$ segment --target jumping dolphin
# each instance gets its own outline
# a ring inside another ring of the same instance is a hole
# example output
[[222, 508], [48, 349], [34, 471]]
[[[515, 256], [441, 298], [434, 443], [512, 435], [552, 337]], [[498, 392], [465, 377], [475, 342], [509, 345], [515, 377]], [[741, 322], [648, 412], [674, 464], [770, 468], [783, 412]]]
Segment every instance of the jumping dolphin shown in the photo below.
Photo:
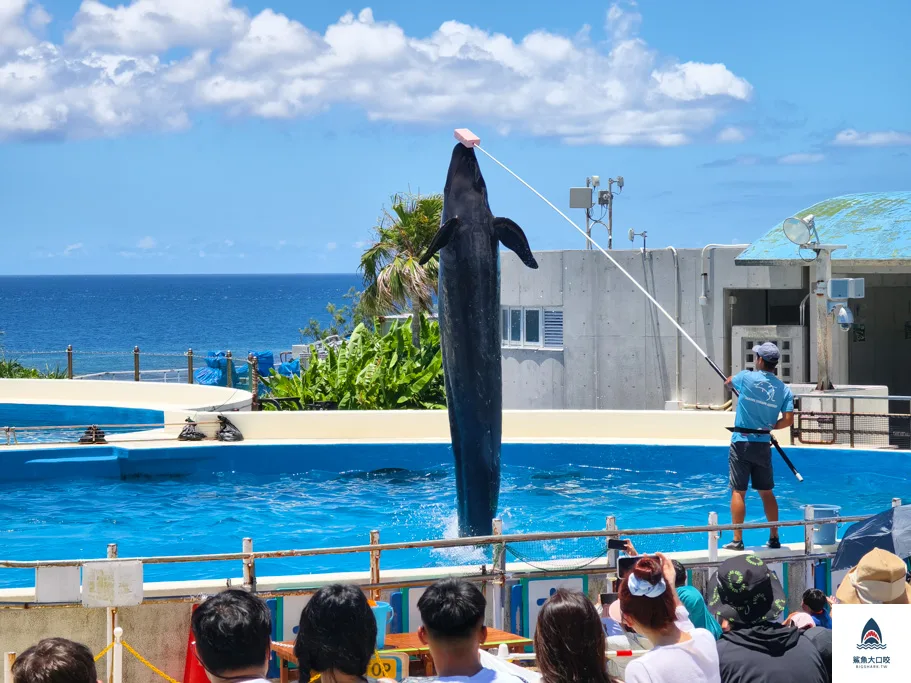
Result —
[[494, 217], [488, 204], [487, 189], [473, 148], [457, 143], [453, 151], [444, 190], [442, 224], [420, 262], [423, 266], [435, 253], [440, 252], [438, 305], [445, 388], [455, 466], [459, 528], [460, 537], [490, 535], [497, 510], [500, 485], [500, 461], [502, 410], [502, 379], [500, 317], [499, 243], [516, 253], [527, 267], [538, 268], [523, 230], [509, 218]]

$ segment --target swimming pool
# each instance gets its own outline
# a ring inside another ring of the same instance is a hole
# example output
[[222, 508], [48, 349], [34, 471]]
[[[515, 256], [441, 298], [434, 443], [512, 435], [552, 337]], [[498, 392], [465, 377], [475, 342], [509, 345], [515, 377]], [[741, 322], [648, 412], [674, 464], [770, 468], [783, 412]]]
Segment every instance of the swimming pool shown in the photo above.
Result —
[[[120, 556], [239, 552], [243, 536], [253, 537], [256, 550], [367, 544], [370, 529], [380, 529], [383, 542], [456, 536], [455, 495], [451, 451], [447, 443], [299, 444], [281, 442], [267, 445], [242, 443], [140, 448], [96, 446], [73, 449], [16, 450], [1, 452], [8, 473], [34, 467], [29, 480], [0, 483], [0, 545], [4, 559], [49, 559], [103, 557], [108, 543], [118, 543]], [[615, 515], [620, 528], [705, 524], [709, 511], [717, 511], [721, 521], [728, 521], [727, 447], [544, 443], [507, 443], [503, 445], [503, 481], [499, 508], [506, 532], [603, 529], [606, 515]], [[800, 485], [776, 458], [777, 491], [783, 520], [802, 518], [801, 504], [841, 504], [843, 514], [864, 514], [886, 509], [892, 497], [911, 499], [908, 453], [801, 448], [790, 451], [806, 480]], [[367, 554], [257, 561], [258, 576], [368, 569]], [[482, 551], [451, 549], [446, 551], [408, 550], [383, 553], [382, 568], [391, 568], [490, 563]], [[240, 561], [229, 563], [150, 565], [145, 568], [146, 581], [240, 576]], [[529, 560], [598, 554], [597, 540], [526, 544], [519, 549]], [[704, 548], [705, 534], [641, 538], [635, 544], [643, 551]], [[0, 587], [33, 585], [34, 571], [0, 569]], [[761, 521], [762, 511], [756, 494], [748, 496], [748, 521]], [[802, 540], [802, 529], [784, 529], [784, 541]], [[764, 543], [764, 531], [746, 532], [746, 542]]]
[[[57, 443], [64, 442], [75, 443], [84, 433], [86, 428], [91, 425], [160, 425], [164, 420], [164, 412], [160, 410], [112, 406], [36, 404], [24, 403], [0, 403], [0, 427], [16, 427], [15, 435], [17, 443]], [[118, 427], [114, 430], [107, 428], [107, 432], [125, 433], [139, 431], [144, 427]], [[50, 427], [67, 426], [73, 429], [28, 429], [34, 427]]]

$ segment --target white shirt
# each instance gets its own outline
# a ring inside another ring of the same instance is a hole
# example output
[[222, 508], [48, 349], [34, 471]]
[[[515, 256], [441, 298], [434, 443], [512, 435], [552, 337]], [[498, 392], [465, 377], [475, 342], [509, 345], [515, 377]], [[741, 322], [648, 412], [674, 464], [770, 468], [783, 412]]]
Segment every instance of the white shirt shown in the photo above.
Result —
[[439, 676], [435, 679], [443, 683], [528, 683], [524, 679], [502, 670], [489, 668], [485, 667], [478, 673], [471, 677], [463, 676]]
[[655, 647], [641, 657], [627, 664], [625, 675], [625, 683], [676, 683], [682, 681], [689, 683], [721, 683], [717, 646], [713, 634], [705, 629], [695, 628], [687, 632], [691, 640], [675, 644]]

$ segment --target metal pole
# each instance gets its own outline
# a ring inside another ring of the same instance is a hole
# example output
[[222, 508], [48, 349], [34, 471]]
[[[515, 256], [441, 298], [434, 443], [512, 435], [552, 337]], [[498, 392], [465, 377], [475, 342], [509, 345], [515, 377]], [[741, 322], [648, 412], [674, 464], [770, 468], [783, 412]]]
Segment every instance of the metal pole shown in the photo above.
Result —
[[612, 203], [613, 195], [611, 186], [613, 181], [609, 179], [608, 196], [608, 250], [612, 250]]
[[[255, 559], [251, 557], [248, 557], [243, 560], [243, 582], [245, 590], [251, 592], [255, 592], [256, 588]], [[253, 551], [253, 539], [249, 537], [244, 537], [242, 544], [242, 551], [246, 554], [251, 554]]]
[[[380, 583], [380, 551], [370, 551], [370, 569], [371, 583], [376, 584]], [[378, 545], [380, 541], [380, 534], [378, 530], [372, 530], [369, 535], [370, 541], [370, 545]], [[371, 590], [373, 600], [376, 601], [380, 599], [380, 591], [376, 589]]]
[[816, 276], [815, 289], [817, 345], [817, 379], [816, 390], [830, 390], [834, 388], [830, 376], [830, 365], [833, 352], [832, 345], [832, 333], [830, 321], [827, 309], [826, 291], [826, 284], [831, 278], [831, 251], [824, 249], [820, 249], [816, 261]]
[[72, 345], [68, 345], [66, 353], [67, 353], [67, 379], [73, 379], [73, 349]]
[[[506, 551], [505, 544], [496, 544], [494, 548], [494, 571], [497, 576], [492, 583], [493, 625], [495, 629], [505, 630], [506, 612], [505, 589]], [[501, 519], [494, 519], [492, 523], [493, 535], [502, 535], [503, 529], [503, 523]]]
[[251, 408], [254, 411], [258, 410], [258, 386], [259, 382], [258, 371], [258, 361], [256, 357], [253, 353], [250, 353], [248, 357], [249, 365], [249, 372], [251, 380], [252, 403]]
[[123, 648], [121, 642], [123, 632], [123, 628], [117, 627], [114, 631], [113, 662], [113, 683], [122, 683], [123, 679]]
[[[854, 401], [854, 397], [849, 400], [850, 404], [850, 445], [853, 449], [855, 445], [855, 436], [854, 432], [855, 428]], [[837, 420], [837, 416], [833, 416], [833, 420]]]
[[[108, 607], [106, 610], [106, 645], [115, 640], [115, 633], [117, 626], [117, 613], [116, 608]], [[114, 679], [114, 656], [112, 651], [109, 651], [106, 656], [106, 661], [107, 679], [109, 683], [113, 683]], [[108, 559], [116, 559], [118, 556], [118, 549], [117, 544], [108, 544], [106, 555]]]
[[229, 349], [226, 353], [226, 360], [227, 382], [227, 387], [232, 389], [233, 385], [232, 370], [233, 366], [232, 353]]
[[[710, 561], [714, 562], [718, 560], [718, 550], [719, 532], [715, 531], [710, 531], [708, 534], [708, 556]], [[708, 525], [713, 526], [718, 524], [718, 514], [715, 512], [710, 512], [708, 516]]]
[[194, 384], [193, 352], [192, 348], [189, 348], [187, 354], [188, 380], [188, 384]]
[[[585, 225], [586, 233], [590, 238], [591, 236], [590, 209], [591, 208], [586, 208], [585, 211], [586, 220]], [[590, 240], [586, 240], [586, 250], [591, 250], [592, 248]]]
[[[804, 551], [806, 555], [812, 555], [814, 545], [813, 541], [814, 527], [812, 524], [808, 524], [804, 527], [805, 543], [805, 547]], [[805, 521], [812, 522], [815, 517], [815, 512], [813, 506], [807, 505], [804, 509], [804, 515]]]
[[135, 346], [133, 351], [134, 359], [134, 381], [139, 382], [140, 380], [140, 350], [138, 346]]

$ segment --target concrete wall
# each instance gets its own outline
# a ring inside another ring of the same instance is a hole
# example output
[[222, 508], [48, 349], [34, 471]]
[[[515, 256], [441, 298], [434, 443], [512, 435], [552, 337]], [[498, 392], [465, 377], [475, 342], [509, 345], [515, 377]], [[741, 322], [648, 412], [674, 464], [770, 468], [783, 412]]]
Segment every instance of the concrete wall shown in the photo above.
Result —
[[[679, 337], [676, 329], [617, 268], [598, 251], [536, 252], [539, 269], [529, 270], [511, 253], [503, 252], [501, 270], [502, 304], [512, 306], [563, 306], [564, 343], [562, 351], [503, 348], [504, 408], [561, 407], [569, 409], [663, 409], [666, 401], [677, 400], [689, 403], [721, 403], [725, 395], [716, 375], [689, 342]], [[750, 267], [734, 266], [734, 259], [742, 247], [725, 247], [707, 250], [706, 263], [709, 285], [705, 306], [700, 305], [702, 262], [702, 249], [678, 250], [679, 273], [675, 272], [674, 256], [670, 250], [629, 250], [610, 253], [674, 317], [679, 300], [679, 322], [687, 333], [723, 368], [730, 362], [726, 342], [730, 310], [724, 291], [730, 289], [803, 289], [803, 274], [800, 268]]]

